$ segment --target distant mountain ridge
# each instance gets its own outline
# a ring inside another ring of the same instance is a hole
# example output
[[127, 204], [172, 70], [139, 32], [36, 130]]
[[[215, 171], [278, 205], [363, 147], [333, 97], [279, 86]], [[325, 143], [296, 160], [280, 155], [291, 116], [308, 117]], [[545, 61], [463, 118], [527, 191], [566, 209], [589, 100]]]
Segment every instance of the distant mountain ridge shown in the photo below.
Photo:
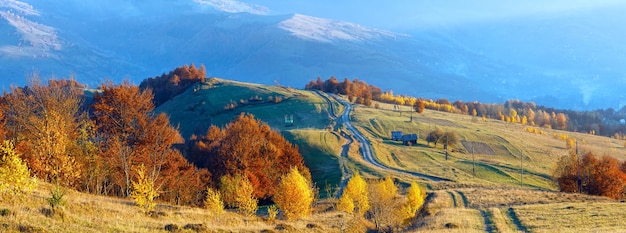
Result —
[[[132, 1], [114, 0], [106, 3], [63, 0], [55, 2], [0, 0], [0, 33], [8, 36], [0, 37], [0, 62], [7, 65], [0, 66], [0, 87], [7, 89], [10, 84], [23, 85], [30, 73], [39, 73], [42, 78], [74, 76], [80, 82], [96, 85], [107, 79], [117, 82], [127, 78], [137, 84], [144, 79], [159, 75], [183, 64], [206, 65], [207, 75], [242, 81], [298, 87], [303, 87], [306, 82], [316, 77], [359, 78], [385, 89], [392, 89], [396, 93], [435, 98], [461, 99], [465, 101], [498, 102], [514, 98], [562, 108], [583, 108], [618, 107], [619, 101], [606, 102], [606, 97], [600, 100], [580, 92], [588, 82], [573, 80], [556, 89], [550, 82], [550, 76], [539, 67], [528, 66], [522, 62], [510, 61], [471, 49], [445, 34], [426, 33], [411, 36], [339, 21], [298, 14], [284, 15], [268, 15], [230, 12], [248, 11], [262, 13], [267, 11], [258, 6], [224, 6], [217, 10], [211, 7], [222, 3], [218, 0]], [[588, 86], [588, 90], [598, 92], [603, 86]], [[547, 85], [535, 85], [536, 80], [543, 80]]]

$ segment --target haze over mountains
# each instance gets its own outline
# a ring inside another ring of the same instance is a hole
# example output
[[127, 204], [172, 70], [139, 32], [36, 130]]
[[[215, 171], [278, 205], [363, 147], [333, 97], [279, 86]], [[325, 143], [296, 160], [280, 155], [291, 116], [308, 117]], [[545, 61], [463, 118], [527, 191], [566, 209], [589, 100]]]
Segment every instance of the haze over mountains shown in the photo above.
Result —
[[161, 74], [183, 64], [205, 64], [208, 75], [243, 81], [299, 87], [317, 77], [357, 78], [400, 94], [465, 101], [498, 102], [513, 98], [555, 107], [576, 109], [619, 108], [626, 104], [622, 91], [626, 84], [626, 46], [622, 44], [626, 36], [626, 29], [621, 12], [626, 9], [624, 5], [554, 14], [539, 14], [534, 17], [518, 17], [496, 22], [478, 22], [461, 26], [421, 29], [399, 33], [356, 24], [300, 14], [271, 14], [271, 10], [262, 6], [224, 0], [95, 1], [62, 0], [53, 2], [0, 0], [0, 87], [6, 90], [10, 84], [25, 85], [27, 76], [36, 71], [42, 78], [74, 76], [79, 81], [94, 86], [107, 79], [118, 82], [126, 78], [137, 84], [143, 79]]

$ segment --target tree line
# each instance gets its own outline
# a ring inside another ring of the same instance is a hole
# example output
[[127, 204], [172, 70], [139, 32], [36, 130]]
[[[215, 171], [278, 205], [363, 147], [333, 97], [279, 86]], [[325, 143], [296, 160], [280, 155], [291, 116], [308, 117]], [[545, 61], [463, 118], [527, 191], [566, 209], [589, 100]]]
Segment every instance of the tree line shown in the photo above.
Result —
[[178, 67], [166, 74], [164, 73], [159, 76], [149, 78], [142, 81], [139, 86], [141, 90], [151, 89], [154, 96], [154, 103], [157, 107], [170, 99], [186, 90], [190, 86], [199, 82], [201, 83], [205, 81], [206, 73], [204, 65], [202, 65], [197, 69], [193, 63], [189, 66], [185, 65]]
[[311, 81], [305, 85], [305, 89], [310, 90], [319, 90], [325, 92], [344, 95], [348, 96], [349, 101], [359, 104], [370, 106], [372, 105], [372, 100], [377, 100], [377, 97], [381, 95], [382, 93], [381, 89], [375, 86], [366, 83], [355, 78], [351, 81], [346, 78], [341, 83], [334, 77], [330, 77], [328, 80], [324, 81], [318, 76], [317, 80]]

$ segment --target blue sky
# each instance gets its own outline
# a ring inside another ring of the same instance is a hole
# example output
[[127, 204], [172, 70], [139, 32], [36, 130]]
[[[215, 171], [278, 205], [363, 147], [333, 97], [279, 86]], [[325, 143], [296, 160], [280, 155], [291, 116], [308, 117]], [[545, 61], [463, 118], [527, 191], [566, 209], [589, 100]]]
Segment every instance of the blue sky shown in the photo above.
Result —
[[[415, 30], [444, 27], [451, 27], [480, 22], [504, 20], [512, 18], [560, 14], [576, 11], [592, 10], [596, 8], [613, 7], [617, 5], [626, 6], [626, 1], [616, 0], [535, 0], [513, 1], [491, 0], [395, 0], [391, 1], [373, 0], [300, 0], [277, 1], [273, 0], [243, 0], [239, 2], [263, 7], [270, 14], [284, 14], [297, 13], [352, 22], [368, 26], [398, 31]], [[222, 3], [237, 2], [233, 0], [208, 0]]]

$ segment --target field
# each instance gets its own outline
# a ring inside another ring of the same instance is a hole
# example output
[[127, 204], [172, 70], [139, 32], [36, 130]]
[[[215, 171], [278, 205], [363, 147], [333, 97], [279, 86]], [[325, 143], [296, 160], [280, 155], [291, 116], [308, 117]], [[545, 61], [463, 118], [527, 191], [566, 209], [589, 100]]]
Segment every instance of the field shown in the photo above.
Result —
[[[626, 158], [626, 150], [623, 145], [623, 141], [584, 134], [539, 128], [544, 134], [529, 133], [524, 130], [527, 126], [502, 122], [489, 119], [485, 121], [468, 116], [427, 110], [422, 114], [412, 113], [412, 121], [408, 112], [392, 111], [390, 105], [380, 104], [382, 109], [378, 109], [359, 106], [354, 109], [352, 120], [371, 141], [379, 161], [391, 167], [433, 175], [464, 183], [492, 184], [525, 187], [543, 190], [556, 190], [557, 188], [551, 178], [557, 160], [562, 156], [567, 154], [566, 142], [553, 135], [563, 134], [580, 141], [580, 151], [589, 149], [601, 154], [608, 154], [622, 161]], [[448, 160], [446, 160], [442, 141], [435, 147], [433, 143], [428, 144], [425, 140], [427, 133], [439, 128], [445, 132], [454, 132], [459, 138], [461, 143], [450, 145]], [[399, 142], [391, 140], [390, 131], [400, 130], [406, 133], [419, 133], [418, 144], [410, 147], [404, 146]], [[475, 145], [474, 154], [467, 146]]]

